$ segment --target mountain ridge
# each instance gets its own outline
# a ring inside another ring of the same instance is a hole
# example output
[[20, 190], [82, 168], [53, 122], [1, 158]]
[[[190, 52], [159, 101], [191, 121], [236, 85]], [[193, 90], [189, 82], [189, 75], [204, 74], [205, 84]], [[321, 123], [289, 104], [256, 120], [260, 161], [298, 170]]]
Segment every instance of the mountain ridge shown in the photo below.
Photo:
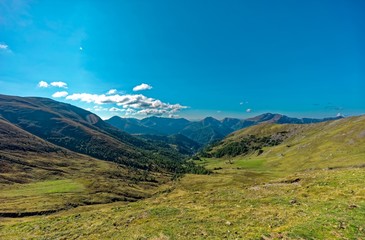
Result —
[[[221, 120], [218, 120], [212, 117], [207, 117], [198, 121], [192, 121], [182, 118], [177, 119], [160, 117], [150, 117], [139, 120], [140, 119], [132, 119], [115, 116], [105, 121], [122, 130], [132, 134], [151, 134], [162, 135], [181, 134], [203, 145], [219, 140], [231, 133], [238, 130], [265, 122], [269, 122], [283, 124], [307, 124], [339, 119], [344, 117], [338, 117], [318, 119], [314, 118], [293, 118], [281, 114], [266, 113], [247, 119], [229, 118], [225, 118]], [[175, 127], [171, 127], [172, 124]]]

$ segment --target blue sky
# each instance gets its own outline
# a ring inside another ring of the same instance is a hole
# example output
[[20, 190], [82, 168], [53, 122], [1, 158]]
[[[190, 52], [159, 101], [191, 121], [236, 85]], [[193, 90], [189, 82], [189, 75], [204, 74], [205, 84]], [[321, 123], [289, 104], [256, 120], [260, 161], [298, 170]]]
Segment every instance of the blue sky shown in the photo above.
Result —
[[338, 114], [356, 115], [365, 113], [365, 1], [359, 0], [256, 1], [231, 0], [227, 1], [197, 0], [173, 1], [166, 0], [84, 1], [59, 0], [52, 1], [4, 0], [0, 3], [0, 94], [49, 97], [88, 109], [105, 118], [115, 115], [141, 118], [150, 115], [177, 116], [198, 119], [206, 116], [246, 118], [266, 112], [275, 112], [300, 117], [315, 117], [334, 116]]

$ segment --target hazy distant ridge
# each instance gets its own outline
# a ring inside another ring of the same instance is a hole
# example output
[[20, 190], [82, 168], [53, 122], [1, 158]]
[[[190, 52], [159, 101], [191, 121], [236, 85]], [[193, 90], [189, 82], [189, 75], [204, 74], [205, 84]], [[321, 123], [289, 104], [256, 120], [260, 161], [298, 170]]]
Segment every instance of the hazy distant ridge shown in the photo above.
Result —
[[162, 135], [181, 134], [203, 145], [223, 138], [234, 131], [262, 123], [295, 124], [307, 124], [339, 119], [343, 117], [325, 118], [321, 119], [307, 118], [293, 118], [279, 114], [266, 113], [255, 117], [246, 119], [229, 118], [225, 118], [222, 120], [218, 120], [212, 117], [208, 117], [198, 121], [190, 121], [183, 118], [173, 119], [175, 118], [152, 117], [146, 118], [141, 120], [133, 118], [123, 118], [115, 116], [105, 121], [118, 128], [131, 134], [151, 134]]

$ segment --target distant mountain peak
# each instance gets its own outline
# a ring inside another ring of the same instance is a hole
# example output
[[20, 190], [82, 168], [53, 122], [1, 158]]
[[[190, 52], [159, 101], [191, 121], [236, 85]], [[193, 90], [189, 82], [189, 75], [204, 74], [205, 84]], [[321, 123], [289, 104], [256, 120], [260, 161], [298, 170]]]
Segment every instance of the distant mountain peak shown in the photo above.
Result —
[[265, 113], [260, 115], [259, 115], [255, 117], [246, 119], [247, 120], [255, 121], [258, 122], [262, 122], [271, 120], [275, 120], [274, 121], [279, 119], [284, 116], [284, 115], [273, 113]]
[[218, 124], [222, 123], [218, 120], [210, 116], [211, 117], [208, 117], [204, 118], [201, 122], [208, 124]]

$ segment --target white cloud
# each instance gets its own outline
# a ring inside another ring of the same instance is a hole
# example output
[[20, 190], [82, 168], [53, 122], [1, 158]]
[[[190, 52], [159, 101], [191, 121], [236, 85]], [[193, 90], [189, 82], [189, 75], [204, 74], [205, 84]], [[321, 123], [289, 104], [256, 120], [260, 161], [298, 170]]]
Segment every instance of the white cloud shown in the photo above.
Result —
[[60, 82], [53, 82], [49, 85], [56, 87], [63, 88], [67, 88], [67, 83], [59, 81]]
[[51, 82], [50, 84], [44, 81], [40, 81], [38, 84], [38, 87], [44, 88], [53, 87], [66, 88], [67, 90], [67, 83], [59, 81], [60, 82]]
[[338, 117], [344, 117], [344, 115], [340, 113], [339, 113], [335, 116]]
[[155, 115], [160, 116], [166, 114], [170, 113], [169, 112], [168, 110], [164, 109], [143, 109], [138, 111], [138, 114], [143, 115]]
[[107, 95], [112, 95], [117, 93], [117, 90], [115, 89], [110, 89], [107, 93]]
[[83, 51], [83, 47], [80, 46], [79, 49], [81, 51]]
[[168, 115], [173, 114], [188, 107], [179, 104], [175, 104], [165, 103], [157, 99], [147, 97], [141, 94], [132, 94], [118, 95], [120, 94], [110, 95], [103, 94], [99, 95], [97, 94], [81, 93], [75, 93], [77, 94], [67, 95], [66, 99], [74, 101], [79, 101], [101, 105], [99, 104], [115, 104], [122, 108], [113, 107], [109, 108], [108, 111], [117, 112], [123, 112], [127, 115]]
[[58, 91], [60, 92], [56, 92], [51, 96], [55, 98], [59, 98], [66, 97], [68, 94], [68, 92], [64, 91]]
[[9, 48], [10, 47], [6, 44], [0, 43], [0, 49], [4, 50], [8, 50]]
[[246, 109], [247, 114], [248, 113], [252, 112], [252, 109], [248, 108], [249, 109]]
[[133, 91], [137, 91], [146, 90], [152, 89], [152, 86], [151, 86], [147, 84], [143, 83], [139, 85], [134, 87], [133, 90]]
[[49, 85], [48, 83], [44, 81], [40, 81], [38, 84], [38, 87], [42, 88], [46, 88], [50, 86]]

